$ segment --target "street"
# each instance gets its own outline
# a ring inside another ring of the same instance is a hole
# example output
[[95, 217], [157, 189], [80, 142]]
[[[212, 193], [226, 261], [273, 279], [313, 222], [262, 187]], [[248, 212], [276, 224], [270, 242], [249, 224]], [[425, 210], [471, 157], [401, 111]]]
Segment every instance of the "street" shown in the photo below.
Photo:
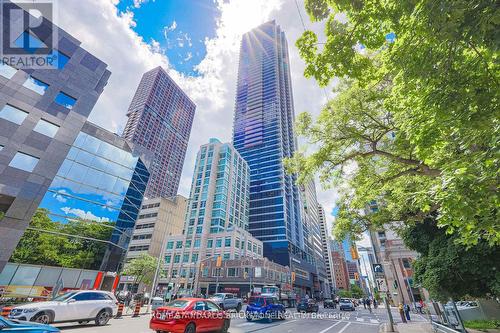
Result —
[[[318, 315], [314, 314], [298, 314], [295, 309], [288, 309], [287, 314], [287, 319], [283, 321], [275, 321], [268, 323], [261, 321], [257, 321], [247, 322], [243, 315], [234, 314], [229, 331], [231, 333], [255, 332], [270, 333], [279, 333], [283, 332], [294, 333], [374, 333], [379, 331], [380, 324], [388, 321], [386, 309], [380, 307], [371, 313], [359, 306], [355, 312], [341, 312], [337, 309], [324, 309], [321, 307]], [[142, 315], [138, 318], [125, 317], [122, 319], [113, 319], [105, 327], [96, 327], [90, 324], [85, 326], [68, 324], [54, 325], [64, 332], [89, 333], [123, 333], [127, 332], [142, 333], [152, 333], [148, 326], [150, 315]], [[412, 321], [425, 321], [424, 316], [412, 314]], [[392, 312], [395, 321], [400, 322], [399, 314], [394, 308]]]

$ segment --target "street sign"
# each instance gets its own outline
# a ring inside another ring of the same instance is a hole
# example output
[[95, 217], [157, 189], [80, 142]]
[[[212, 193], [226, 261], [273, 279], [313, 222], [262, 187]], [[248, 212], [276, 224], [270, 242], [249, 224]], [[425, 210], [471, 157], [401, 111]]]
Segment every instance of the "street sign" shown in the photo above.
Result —
[[386, 279], [377, 278], [376, 281], [376, 285], [377, 289], [381, 292], [386, 292], [388, 291], [387, 286], [385, 280]]
[[377, 263], [372, 265], [374, 274], [376, 278], [382, 278], [386, 275], [384, 275], [383, 265]]

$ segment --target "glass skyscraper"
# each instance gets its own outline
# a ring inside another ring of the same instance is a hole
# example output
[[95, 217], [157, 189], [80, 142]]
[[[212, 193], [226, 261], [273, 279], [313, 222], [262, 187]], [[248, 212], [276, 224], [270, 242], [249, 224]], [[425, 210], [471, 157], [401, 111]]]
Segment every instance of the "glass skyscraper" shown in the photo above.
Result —
[[315, 271], [313, 254], [306, 249], [299, 193], [295, 176], [284, 173], [283, 158], [292, 156], [296, 148], [296, 139], [293, 132], [294, 112], [287, 41], [284, 33], [274, 21], [270, 21], [252, 30], [244, 35], [241, 42], [239, 68], [234, 119], [233, 144], [250, 167], [250, 194], [249, 231], [264, 243], [264, 255], [274, 261], [283, 265], [290, 265], [296, 276], [295, 287], [302, 287], [302, 292], [310, 292], [312, 288], [312, 277], [311, 273]]

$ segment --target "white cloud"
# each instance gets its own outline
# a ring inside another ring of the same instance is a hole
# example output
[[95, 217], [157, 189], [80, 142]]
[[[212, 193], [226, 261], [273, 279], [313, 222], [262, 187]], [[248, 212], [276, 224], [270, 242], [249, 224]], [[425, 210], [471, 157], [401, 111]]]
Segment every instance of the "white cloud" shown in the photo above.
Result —
[[89, 211], [85, 212], [84, 210], [75, 208], [66, 207], [62, 207], [61, 210], [66, 214], [72, 214], [83, 220], [88, 220], [100, 222], [109, 222], [110, 220], [109, 218], [105, 217], [99, 217], [95, 215], [91, 212]]
[[[150, 1], [148, 0], [134, 0], [133, 3], [133, 4], [135, 8], [139, 8], [144, 4]], [[153, 0], [154, 3], [155, 0]]]
[[[230, 141], [231, 137], [238, 64], [239, 47], [242, 34], [258, 25], [271, 19], [276, 19], [288, 37], [295, 108], [296, 114], [307, 110], [317, 116], [331, 89], [321, 90], [313, 79], [304, 79], [303, 72], [305, 65], [295, 46], [295, 42], [303, 31], [295, 4], [288, 0], [215, 0], [220, 12], [214, 38], [205, 40], [207, 54], [196, 68], [200, 76], [196, 77], [187, 77], [169, 67], [169, 61], [156, 41], [147, 43], [133, 31], [134, 18], [132, 13], [119, 14], [116, 8], [117, 0], [89, 0], [85, 1], [59, 1], [59, 11], [65, 15], [59, 15], [60, 25], [82, 42], [82, 46], [107, 63], [112, 74], [106, 87], [91, 115], [90, 120], [113, 131], [121, 130], [126, 122], [125, 114], [143, 73], [159, 65], [167, 68], [170, 75], [178, 83], [197, 105], [197, 109], [182, 176], [179, 192], [184, 195], [188, 194], [194, 166], [195, 154], [201, 144], [206, 143], [210, 137], [217, 137], [224, 141]], [[338, 194], [334, 190], [324, 191], [318, 189], [318, 198], [325, 208], [330, 225], [333, 219], [330, 214]], [[298, 0], [307, 28], [319, 33], [321, 41], [323, 28], [322, 23], [310, 24], [304, 11], [303, 0]], [[175, 30], [178, 24], [174, 21], [171, 25], [165, 28], [165, 33]]]
[[192, 52], [187, 52], [187, 54], [185, 58], [182, 60], [186, 62], [187, 61], [191, 60], [193, 57]]
[[56, 200], [62, 203], [63, 203], [67, 202], [67, 198], [63, 195], [68, 194], [67, 191], [63, 190], [61, 190], [52, 195]]

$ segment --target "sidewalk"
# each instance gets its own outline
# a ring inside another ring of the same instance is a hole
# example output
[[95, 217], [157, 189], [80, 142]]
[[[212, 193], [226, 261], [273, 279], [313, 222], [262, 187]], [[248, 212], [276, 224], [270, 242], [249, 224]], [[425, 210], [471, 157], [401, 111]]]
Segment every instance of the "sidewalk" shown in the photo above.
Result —
[[[433, 331], [431, 326], [430, 323], [426, 322], [415, 322], [413, 323], [396, 323], [394, 326], [394, 330], [395, 332], [404, 333], [432, 333]], [[381, 333], [390, 332], [389, 330], [388, 332], [389, 327], [388, 323], [385, 323], [381, 325], [379, 332]]]

